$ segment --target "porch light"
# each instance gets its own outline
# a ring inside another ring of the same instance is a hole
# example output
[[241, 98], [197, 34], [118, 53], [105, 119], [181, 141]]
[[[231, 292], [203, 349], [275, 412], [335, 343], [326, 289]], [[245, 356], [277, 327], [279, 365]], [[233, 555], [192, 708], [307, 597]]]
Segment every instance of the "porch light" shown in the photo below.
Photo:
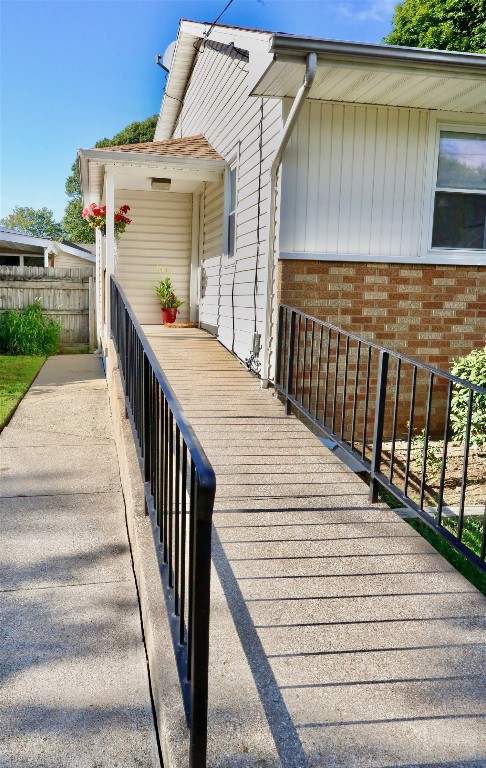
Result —
[[151, 183], [151, 188], [155, 190], [169, 190], [171, 185], [171, 178], [152, 178]]

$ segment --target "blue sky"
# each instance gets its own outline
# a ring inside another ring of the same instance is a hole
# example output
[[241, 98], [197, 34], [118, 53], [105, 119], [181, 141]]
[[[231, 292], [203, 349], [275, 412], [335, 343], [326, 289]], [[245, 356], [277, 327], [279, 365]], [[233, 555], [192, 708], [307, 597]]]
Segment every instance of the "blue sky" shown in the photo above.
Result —
[[[159, 111], [165, 78], [164, 71], [155, 65], [155, 55], [162, 52], [176, 36], [180, 17], [212, 23], [228, 1], [198, 0], [125, 1], [115, 0], [0, 0], [1, 92], [1, 168], [0, 217], [9, 214], [16, 205], [51, 208], [57, 220], [61, 219], [67, 202], [64, 183], [79, 147], [91, 147], [99, 139], [112, 136], [132, 121], [143, 119]], [[222, 23], [345, 40], [380, 42], [390, 29], [395, 0], [235, 0], [221, 19]]]

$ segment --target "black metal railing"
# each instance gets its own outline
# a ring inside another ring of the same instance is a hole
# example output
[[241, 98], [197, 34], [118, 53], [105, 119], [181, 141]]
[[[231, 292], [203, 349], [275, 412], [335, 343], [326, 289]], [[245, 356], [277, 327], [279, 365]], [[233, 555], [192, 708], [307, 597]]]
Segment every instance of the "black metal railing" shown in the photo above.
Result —
[[216, 484], [214, 471], [184, 414], [118, 282], [111, 277], [111, 333], [115, 346], [126, 399], [127, 414], [132, 422], [145, 483], [146, 510], [151, 519], [184, 703], [190, 735], [190, 768], [206, 767], [208, 667], [212, 514]]
[[[277, 355], [276, 388], [285, 398], [287, 414], [294, 407], [308, 419], [316, 430], [323, 433], [355, 458], [370, 477], [370, 499], [377, 502], [380, 486], [390, 492], [395, 499], [411, 509], [427, 524], [482, 570], [486, 572], [486, 507], [484, 495], [486, 447], [477, 431], [486, 413], [486, 389], [359, 337], [288, 306], [280, 305], [279, 312]], [[458, 394], [463, 405], [458, 408], [463, 432], [457, 440]]]

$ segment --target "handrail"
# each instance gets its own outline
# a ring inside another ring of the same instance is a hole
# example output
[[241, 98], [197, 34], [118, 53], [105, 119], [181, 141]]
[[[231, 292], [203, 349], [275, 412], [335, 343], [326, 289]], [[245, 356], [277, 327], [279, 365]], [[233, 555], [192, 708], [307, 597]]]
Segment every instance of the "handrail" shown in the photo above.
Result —
[[[474, 428], [474, 414], [481, 402], [486, 402], [486, 388], [477, 385], [361, 337], [290, 306], [280, 304], [279, 311], [275, 388], [284, 396], [287, 414], [294, 408], [357, 462], [370, 477], [370, 501], [377, 502], [380, 485], [481, 570], [486, 571], [486, 505], [483, 497], [480, 503], [466, 504], [473, 453], [470, 446]], [[451, 417], [454, 393], [459, 387], [467, 392], [464, 413], [465, 423], [459, 482], [454, 496], [450, 490], [451, 466]]]
[[137, 319], [121, 286], [112, 275], [110, 283], [111, 297], [111, 329], [126, 399], [127, 414], [131, 421], [145, 483], [146, 512], [150, 516], [157, 554], [190, 737], [189, 768], [205, 768], [206, 764], [211, 549], [212, 514], [216, 487], [215, 473]]

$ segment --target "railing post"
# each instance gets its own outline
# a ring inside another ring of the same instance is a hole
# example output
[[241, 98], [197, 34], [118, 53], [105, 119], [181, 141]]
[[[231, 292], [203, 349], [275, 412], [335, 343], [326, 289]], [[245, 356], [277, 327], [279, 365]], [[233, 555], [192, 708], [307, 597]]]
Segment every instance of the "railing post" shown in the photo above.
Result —
[[373, 447], [372, 452], [370, 485], [369, 498], [372, 503], [376, 503], [378, 500], [379, 483], [374, 476], [380, 471], [382, 454], [383, 433], [386, 399], [386, 392], [388, 369], [389, 353], [382, 350], [380, 353], [378, 374], [374, 424]]
[[215, 484], [208, 488], [201, 487], [199, 477], [196, 481], [195, 517], [193, 529], [193, 537], [192, 600], [191, 612], [192, 616], [191, 629], [191, 657], [189, 661], [191, 670], [191, 726], [189, 768], [206, 768], [208, 691], [209, 631], [210, 605], [211, 543], [212, 511], [214, 499]]
[[289, 338], [287, 360], [287, 372], [285, 392], [286, 396], [285, 408], [286, 410], [286, 415], [290, 415], [291, 411], [291, 404], [288, 396], [292, 394], [292, 385], [294, 365], [295, 332], [296, 318], [295, 311], [291, 310]]
[[278, 326], [277, 333], [278, 331], [277, 346], [276, 373], [276, 384], [278, 385], [282, 384], [281, 379], [281, 363], [283, 351], [282, 347], [283, 337], [284, 308], [282, 305], [281, 305], [279, 305], [278, 312]]

